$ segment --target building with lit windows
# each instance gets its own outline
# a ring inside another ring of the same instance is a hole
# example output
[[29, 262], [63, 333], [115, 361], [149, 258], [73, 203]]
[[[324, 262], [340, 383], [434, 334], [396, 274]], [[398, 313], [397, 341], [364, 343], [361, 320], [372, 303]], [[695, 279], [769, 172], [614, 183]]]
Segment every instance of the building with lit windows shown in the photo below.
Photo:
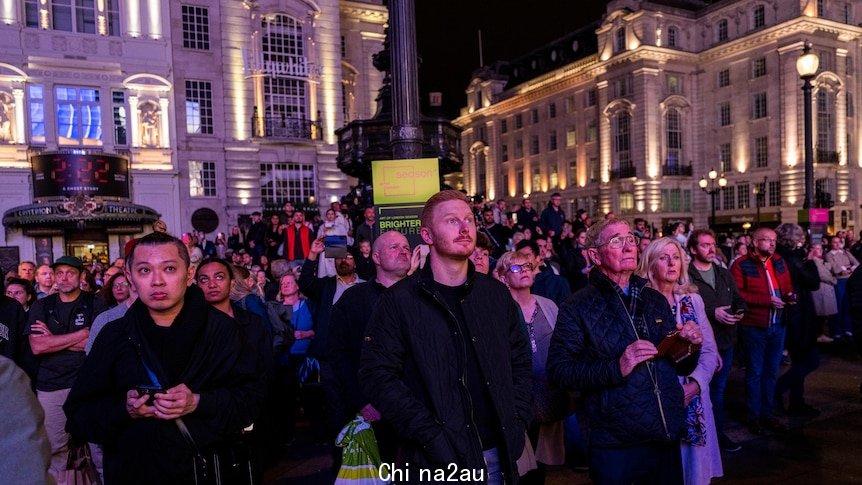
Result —
[[617, 0], [609, 3], [603, 20], [517, 58], [478, 70], [466, 91], [468, 103], [455, 123], [461, 127], [465, 161], [464, 190], [491, 198], [513, 199], [528, 195], [543, 204], [556, 191], [568, 201], [567, 214], [581, 208], [596, 216], [610, 211], [628, 218], [641, 217], [662, 228], [673, 220], [692, 220], [701, 227], [707, 225], [712, 200], [697, 184], [712, 168], [727, 179], [727, 186], [716, 195], [716, 230], [737, 232], [754, 224], [759, 211], [761, 224], [795, 221], [804, 197], [804, 148], [802, 84], [795, 66], [807, 39], [820, 58], [820, 69], [814, 79], [813, 105], [816, 189], [834, 200], [835, 227], [857, 229], [862, 141], [862, 123], [858, 123], [853, 100], [859, 98], [862, 5], [845, 0], [727, 0], [712, 2], [693, 0]]
[[150, 223], [160, 217], [174, 234], [205, 226], [208, 232], [225, 231], [255, 210], [279, 207], [287, 200], [310, 207], [347, 193], [349, 182], [336, 168], [335, 130], [352, 119], [371, 116], [382, 75], [371, 66], [371, 56], [382, 48], [387, 12], [381, 1], [235, 0], [203, 1], [131, 0], [0, 0], [0, 207], [4, 212], [4, 233], [0, 235], [0, 259], [43, 260], [64, 254], [120, 256], [123, 240], [149, 230]]

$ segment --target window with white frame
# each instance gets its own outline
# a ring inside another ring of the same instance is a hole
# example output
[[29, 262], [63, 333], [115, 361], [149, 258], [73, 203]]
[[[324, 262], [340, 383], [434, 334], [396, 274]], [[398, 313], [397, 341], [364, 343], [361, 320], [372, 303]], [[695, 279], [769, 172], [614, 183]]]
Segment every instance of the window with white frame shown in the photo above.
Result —
[[210, 81], [194, 80], [185, 80], [186, 131], [190, 134], [213, 134], [213, 124], [212, 85]]
[[104, 30], [100, 31], [97, 16], [97, 6], [101, 3], [96, 0], [42, 0], [24, 0], [24, 26], [39, 29], [41, 16], [40, 9], [45, 8], [50, 14], [51, 29], [55, 30], [80, 33], [101, 33], [112, 36], [120, 36], [119, 7], [119, 0], [104, 0], [103, 7], [105, 21]]
[[63, 86], [56, 86], [55, 91], [55, 98], [56, 118], [58, 137], [58, 144], [63, 145], [101, 146], [103, 137], [100, 97], [99, 89], [94, 88]]
[[[279, 14], [270, 16], [264, 18], [261, 38], [263, 59], [265, 63], [276, 63], [282, 65], [294, 65], [306, 62], [305, 58], [302, 26], [300, 22], [291, 17]], [[307, 81], [299, 79], [277, 76], [268, 76], [263, 79], [265, 116], [280, 122], [285, 119], [307, 119]]]
[[781, 206], [781, 185], [780, 181], [770, 181], [768, 184], [769, 189], [768, 192], [768, 205], [772, 207], [776, 207]]
[[618, 195], [620, 213], [627, 214], [633, 212], [635, 207], [634, 202], [634, 194], [631, 192], [620, 192]]
[[737, 206], [738, 209], [746, 209], [750, 208], [750, 193], [751, 191], [749, 183], [743, 183], [738, 185], [737, 190], [738, 201]]
[[724, 210], [731, 210], [735, 209], [735, 187], [729, 186], [724, 189], [723, 194], [723, 204], [722, 206]]
[[566, 147], [574, 147], [577, 143], [577, 132], [575, 127], [572, 126], [567, 128], [566, 135]]
[[767, 116], [767, 96], [765, 92], [754, 94], [752, 98], [752, 119], [758, 119], [763, 118]]
[[754, 154], [755, 168], [764, 168], [768, 167], [768, 137], [764, 136], [755, 138], [754, 143]]
[[208, 8], [190, 5], [181, 5], [183, 48], [202, 50], [209, 50], [210, 46]]
[[531, 188], [531, 192], [539, 192], [542, 190], [541, 183], [542, 179], [541, 178], [541, 171], [540, 167], [534, 167], [532, 173]]
[[632, 164], [630, 155], [631, 141], [630, 136], [631, 114], [625, 111], [617, 114], [615, 122], [615, 141], [614, 145], [617, 164], [618, 169], [624, 169], [631, 168]]
[[28, 86], [29, 109], [30, 131], [30, 142], [34, 144], [44, 144], [46, 141], [45, 108], [45, 102], [44, 87], [41, 85], [31, 85]]
[[551, 189], [555, 189], [559, 188], [559, 175], [558, 168], [556, 162], [550, 164], [549, 181], [549, 186]]
[[755, 6], [753, 10], [753, 28], [756, 29], [761, 28], [765, 26], [765, 6], [761, 4]]
[[212, 161], [189, 161], [189, 185], [191, 197], [214, 197], [217, 195], [216, 184], [216, 164]]
[[287, 201], [304, 201], [316, 195], [314, 165], [289, 162], [277, 162], [273, 163], [260, 163], [260, 181], [262, 202], [266, 205], [280, 205]]
[[682, 94], [682, 85], [681, 76], [678, 74], [666, 74], [666, 89], [668, 94]]
[[719, 144], [719, 154], [720, 172], [724, 173], [726, 172], [730, 172], [732, 168], [732, 157], [731, 144], [729, 143]]
[[825, 89], [820, 89], [817, 94], [816, 101], [817, 114], [816, 121], [816, 147], [818, 151], [832, 152], [836, 152], [835, 126], [834, 123], [834, 95]]
[[680, 166], [682, 157], [682, 125], [681, 116], [679, 110], [675, 108], [669, 108], [665, 116], [666, 140], [666, 166], [676, 168]]

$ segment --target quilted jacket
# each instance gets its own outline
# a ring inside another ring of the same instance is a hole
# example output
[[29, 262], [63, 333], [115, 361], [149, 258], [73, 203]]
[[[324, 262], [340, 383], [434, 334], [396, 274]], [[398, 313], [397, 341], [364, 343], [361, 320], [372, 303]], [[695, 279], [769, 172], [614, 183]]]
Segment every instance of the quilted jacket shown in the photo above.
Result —
[[[677, 375], [688, 375], [697, 363], [697, 353], [674, 366], [670, 360], [663, 358], [640, 364], [625, 379], [621, 373], [619, 359], [626, 347], [637, 339], [633, 323], [614, 283], [594, 267], [590, 274], [590, 284], [566, 300], [561, 307], [549, 351], [547, 366], [549, 382], [564, 389], [581, 390], [589, 422], [591, 446], [607, 448], [622, 447], [649, 443], [674, 442], [681, 437], [685, 424], [684, 397]], [[631, 275], [630, 288], [640, 287], [640, 299], [634, 320], [643, 319], [648, 335], [641, 335], [657, 345], [675, 326], [675, 320], [666, 299], [659, 292], [645, 287], [646, 279]], [[652, 381], [654, 375], [657, 386]]]
[[[472, 422], [471, 398], [464, 383], [465, 376], [459, 366], [470, 346], [475, 349], [482, 375], [499, 421], [502, 441], [499, 452], [505, 483], [514, 483], [517, 476], [515, 463], [524, 450], [525, 428], [532, 418], [532, 367], [530, 346], [526, 329], [520, 322], [518, 307], [503, 284], [485, 275], [476, 273], [471, 262], [462, 306], [467, 332], [450, 332], [450, 325], [457, 322], [435, 289], [430, 265], [394, 285], [382, 294], [367, 326], [360, 360], [359, 379], [362, 392], [401, 436], [401, 460], [413, 469], [444, 469], [453, 462], [461, 469], [482, 470], [485, 466], [479, 436]], [[410, 473], [410, 483], [419, 478], [417, 473]], [[453, 337], [461, 341], [454, 345]]]

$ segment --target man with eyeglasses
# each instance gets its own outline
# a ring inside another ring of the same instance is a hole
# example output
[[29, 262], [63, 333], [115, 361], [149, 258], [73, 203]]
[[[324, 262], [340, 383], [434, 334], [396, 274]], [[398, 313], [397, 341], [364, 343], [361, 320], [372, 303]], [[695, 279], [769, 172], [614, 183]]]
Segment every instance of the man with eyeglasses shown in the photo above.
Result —
[[395, 468], [409, 466], [412, 481], [429, 482], [431, 477], [423, 479], [416, 470], [434, 470], [431, 476], [456, 470], [473, 470], [473, 476], [482, 474], [482, 482], [494, 485], [517, 482], [517, 461], [524, 449], [525, 431], [532, 418], [532, 362], [527, 332], [519, 316], [519, 309], [504, 285], [488, 276], [477, 274], [469, 259], [475, 249], [476, 223], [472, 209], [465, 195], [455, 190], [444, 190], [431, 197], [424, 206], [421, 217], [421, 236], [431, 249], [426, 265], [383, 292], [366, 328], [360, 361], [359, 380], [362, 393], [399, 434], [401, 453]]
[[716, 263], [717, 248], [715, 234], [710, 229], [695, 229], [688, 238], [688, 249], [692, 258], [692, 263], [689, 267], [688, 274], [691, 282], [698, 286], [698, 292], [703, 300], [706, 314], [711, 324], [720, 356], [722, 360], [722, 366], [710, 382], [710, 398], [712, 403], [719, 444], [724, 451], [733, 452], [740, 450], [741, 446], [727, 437], [724, 431], [724, 393], [733, 360], [733, 352], [737, 339], [737, 323], [741, 320], [746, 308], [745, 303], [729, 271]]
[[589, 275], [589, 284], [564, 302], [560, 309], [547, 360], [548, 382], [563, 389], [582, 391], [590, 430], [590, 476], [595, 483], [646, 483], [683, 484], [680, 444], [686, 425], [683, 392], [677, 376], [690, 374], [696, 364], [699, 352], [692, 348], [690, 354], [676, 363], [668, 357], [658, 357], [656, 346], [672, 331], [679, 330], [679, 336], [692, 344], [701, 344], [703, 336], [696, 324], [677, 325], [665, 296], [647, 286], [647, 280], [633, 274], [637, 266], [637, 239], [626, 220], [606, 219], [590, 227], [587, 233], [588, 254], [594, 266]]
[[785, 331], [783, 308], [789, 304], [796, 304], [789, 269], [782, 258], [776, 252], [776, 232], [768, 228], [761, 228], [754, 232], [754, 250], [736, 260], [730, 270], [738, 289], [748, 308], [743, 317], [739, 322], [745, 368], [746, 405], [748, 416], [748, 428], [754, 434], [763, 434], [765, 429], [782, 432], [787, 428], [773, 413], [775, 388], [784, 345]]

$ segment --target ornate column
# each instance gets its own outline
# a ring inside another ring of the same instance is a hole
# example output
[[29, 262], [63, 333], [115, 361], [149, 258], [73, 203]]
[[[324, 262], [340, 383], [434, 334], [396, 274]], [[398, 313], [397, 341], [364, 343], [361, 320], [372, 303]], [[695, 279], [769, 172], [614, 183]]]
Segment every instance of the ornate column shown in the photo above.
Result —
[[168, 110], [169, 106], [169, 100], [166, 98], [159, 98], [160, 112], [160, 126], [159, 128], [161, 147], [168, 148], [171, 146], [170, 139], [170, 135], [169, 114]]
[[25, 126], [25, 114], [26, 106], [24, 100], [24, 90], [21, 88], [13, 88], [13, 95], [15, 102], [15, 142], [19, 144], [23, 144], [26, 142], [25, 135], [26, 131]]
[[131, 147], [141, 147], [141, 142], [139, 133], [140, 129], [139, 127], [140, 119], [139, 100], [138, 96], [129, 96], [130, 114], [129, 118], [130, 124]]

